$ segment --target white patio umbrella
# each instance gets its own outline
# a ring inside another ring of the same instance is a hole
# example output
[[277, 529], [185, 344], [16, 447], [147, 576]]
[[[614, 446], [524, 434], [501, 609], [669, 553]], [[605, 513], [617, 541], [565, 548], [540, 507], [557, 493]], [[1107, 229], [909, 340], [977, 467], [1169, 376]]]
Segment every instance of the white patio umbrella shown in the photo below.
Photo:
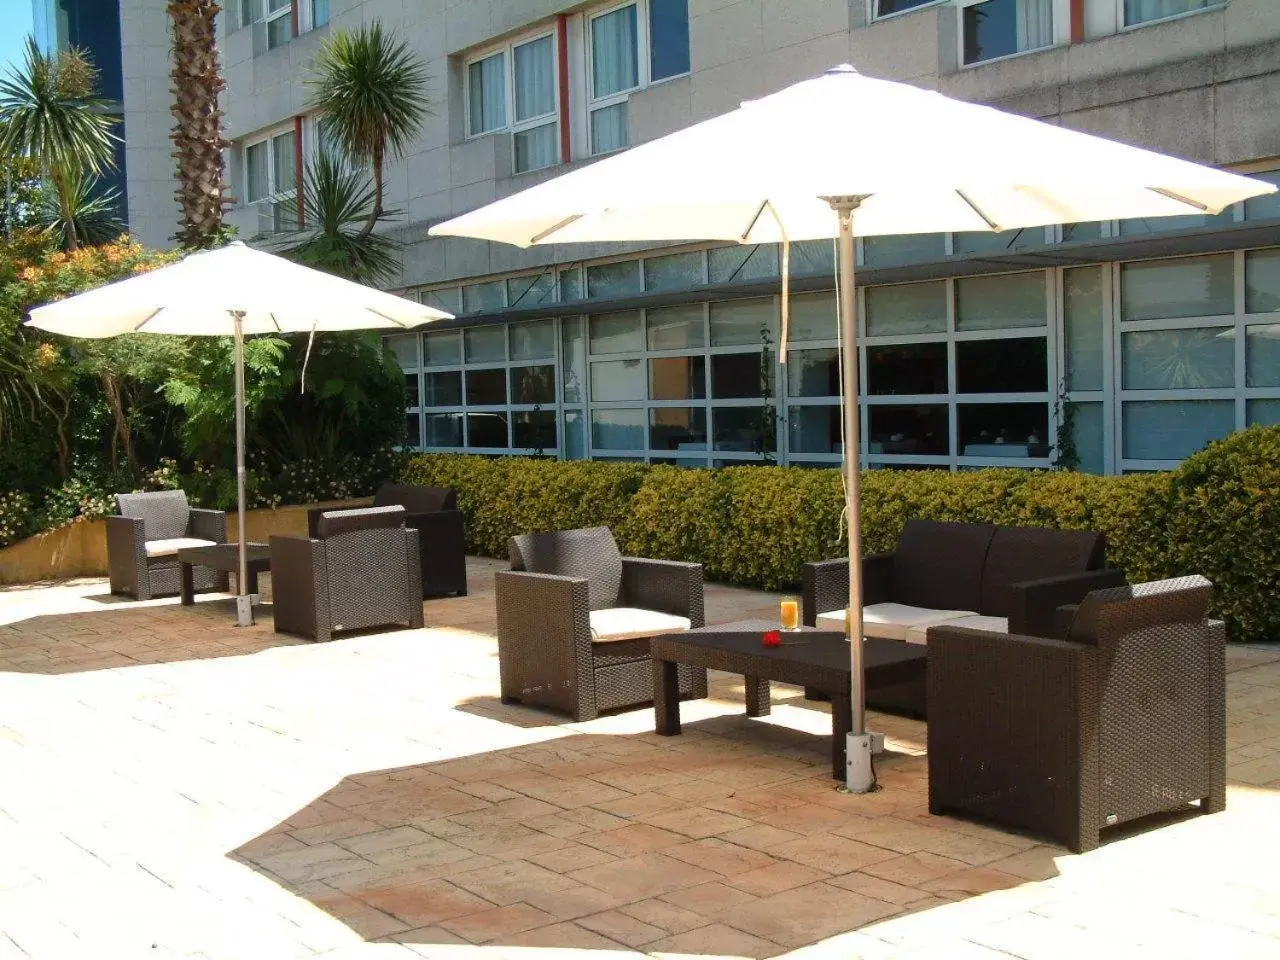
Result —
[[[846, 65], [725, 114], [536, 186], [431, 228], [431, 234], [466, 236], [519, 244], [626, 241], [727, 240], [746, 244], [783, 242], [782, 357], [784, 361], [787, 331], [787, 247], [794, 240], [838, 237], [846, 502], [848, 516], [851, 636], [862, 637], [858, 472], [857, 363], [854, 306], [854, 236], [954, 231], [991, 231], [1079, 221], [1218, 212], [1231, 203], [1277, 189], [1265, 183], [947, 97], [904, 84], [868, 78]], [[863, 793], [874, 785], [864, 714], [861, 643], [851, 643], [853, 716], [848, 745], [848, 789]]]
[[190, 336], [230, 336], [234, 338], [236, 405], [236, 457], [238, 512], [239, 572], [237, 587], [237, 620], [241, 626], [252, 624], [252, 600], [246, 593], [244, 336], [256, 334], [305, 333], [375, 329], [406, 329], [435, 319], [448, 319], [452, 315], [234, 242], [219, 249], [191, 254], [173, 264], [31, 310], [30, 326], [68, 336], [98, 339], [129, 333], [148, 333]]

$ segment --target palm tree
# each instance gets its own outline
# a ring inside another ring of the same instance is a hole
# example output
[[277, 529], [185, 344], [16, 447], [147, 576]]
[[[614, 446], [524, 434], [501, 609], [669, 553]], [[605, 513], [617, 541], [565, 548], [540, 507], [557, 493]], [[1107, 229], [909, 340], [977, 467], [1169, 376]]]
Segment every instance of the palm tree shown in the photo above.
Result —
[[[389, 237], [354, 228], [359, 224], [367, 223], [374, 207], [375, 192], [367, 173], [351, 168], [327, 150], [321, 150], [305, 169], [300, 191], [302, 213], [301, 222], [307, 225], [308, 235], [285, 250], [287, 256], [307, 265], [360, 282], [388, 281], [395, 276], [397, 264], [394, 254], [397, 244]], [[295, 212], [287, 214], [291, 220], [297, 218]], [[287, 201], [286, 205], [296, 206], [297, 201]]]
[[431, 109], [425, 91], [428, 79], [424, 66], [403, 42], [395, 42], [378, 21], [358, 29], [337, 31], [324, 43], [316, 63], [316, 75], [307, 82], [314, 90], [309, 106], [323, 114], [342, 149], [355, 161], [372, 165], [374, 196], [362, 233], [368, 235], [385, 213], [383, 206], [383, 167], [388, 155], [400, 157]]
[[95, 96], [96, 71], [85, 54], [73, 47], [54, 56], [41, 53], [33, 38], [28, 38], [24, 62], [0, 81], [0, 153], [33, 157], [55, 190], [64, 223], [68, 225], [66, 248], [76, 250], [80, 242], [74, 228], [73, 201], [76, 187], [88, 176], [97, 176], [115, 166], [113, 148], [118, 139], [112, 129], [117, 119], [108, 112], [108, 102]]
[[221, 234], [226, 188], [223, 150], [227, 145], [222, 136], [219, 95], [226, 85], [221, 73], [216, 40], [215, 18], [221, 8], [217, 0], [170, 0], [167, 7], [173, 30], [173, 64], [171, 74], [174, 102], [171, 108], [175, 121], [171, 134], [178, 163], [178, 198], [183, 223], [175, 237], [184, 247], [205, 248], [216, 244]]
[[98, 189], [98, 180], [82, 173], [68, 179], [66, 206], [60, 197], [46, 193], [42, 195], [31, 217], [33, 224], [42, 230], [60, 249], [70, 249], [71, 237], [89, 245], [100, 245], [117, 239], [128, 229], [118, 215], [120, 192], [113, 188]]

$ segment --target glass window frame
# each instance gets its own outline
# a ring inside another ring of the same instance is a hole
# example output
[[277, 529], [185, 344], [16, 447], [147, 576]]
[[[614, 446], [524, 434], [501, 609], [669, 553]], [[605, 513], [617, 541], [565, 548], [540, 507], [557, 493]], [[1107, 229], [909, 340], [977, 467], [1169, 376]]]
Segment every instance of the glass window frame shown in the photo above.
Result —
[[[585, 100], [585, 129], [586, 156], [601, 156], [627, 149], [632, 145], [629, 125], [627, 143], [613, 150], [596, 152], [593, 148], [592, 124], [594, 114], [603, 109], [627, 103], [631, 95], [644, 89], [690, 76], [692, 71], [692, 56], [690, 70], [657, 79], [652, 78], [652, 56], [649, 0], [616, 0], [589, 10], [584, 14]], [[594, 87], [594, 58], [592, 30], [596, 20], [627, 7], [636, 7], [636, 47], [637, 81], [634, 87], [597, 97]]]
[[[560, 143], [560, 125], [561, 105], [560, 74], [562, 69], [557, 30], [551, 25], [520, 35], [497, 46], [488, 46], [467, 58], [464, 67], [464, 117], [467, 133], [464, 139], [468, 141], [503, 133], [511, 134], [511, 157], [513, 173], [518, 175], [557, 166], [565, 162]], [[553, 104], [552, 111], [520, 120], [516, 117], [515, 59], [516, 49], [549, 38], [552, 44]], [[502, 56], [503, 82], [503, 119], [502, 124], [472, 133], [472, 111], [470, 73], [472, 65], [496, 56]], [[556, 157], [555, 162], [538, 167], [520, 168], [516, 146], [516, 135], [546, 126], [553, 126], [556, 143]]]
[[1222, 9], [1227, 6], [1228, 0], [1219, 0], [1200, 8], [1129, 23], [1127, 19], [1126, 5], [1125, 0], [1116, 0], [1116, 21], [1119, 32], [1123, 32], [1203, 14]]
[[868, 0], [868, 22], [877, 22], [911, 14], [932, 7], [946, 5], [953, 0], [925, 0], [909, 8], [883, 13], [879, 11], [884, 0]]
[[[288, 209], [297, 198], [296, 166], [297, 148], [297, 130], [292, 123], [287, 126], [278, 126], [266, 132], [244, 140], [241, 148], [244, 208], [256, 211], [258, 233], [265, 234], [288, 232], [298, 229], [296, 210]], [[249, 154], [252, 149], [261, 147], [267, 151], [267, 192], [261, 196], [251, 199]], [[287, 190], [279, 190], [280, 171], [276, 167], [276, 157], [275, 142], [286, 137], [294, 137], [294, 148], [288, 153], [294, 166], [290, 171], [295, 181], [294, 186]]]
[[1047, 44], [996, 56], [970, 61], [966, 59], [965, 13], [968, 8], [984, 4], [991, 0], [956, 0], [957, 63], [960, 70], [977, 68], [988, 64], [1001, 62], [1019, 57], [1041, 53], [1070, 42], [1070, 13], [1069, 0], [1049, 0], [1051, 21], [1049, 29], [1050, 39]]

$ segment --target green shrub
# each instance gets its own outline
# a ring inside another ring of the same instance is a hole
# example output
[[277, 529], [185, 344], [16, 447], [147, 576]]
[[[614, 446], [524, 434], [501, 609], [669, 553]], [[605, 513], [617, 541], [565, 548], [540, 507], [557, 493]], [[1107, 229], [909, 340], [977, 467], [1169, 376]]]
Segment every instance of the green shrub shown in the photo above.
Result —
[[[1214, 614], [1226, 618], [1234, 641], [1280, 639], [1280, 427], [1250, 429], [1214, 444], [1172, 473], [1104, 477], [1075, 473], [997, 469], [966, 472], [876, 470], [861, 475], [863, 553], [892, 550], [908, 518], [1102, 531], [1107, 537], [1108, 559], [1135, 582], [1197, 572], [1215, 583]], [[612, 463], [427, 455], [414, 458], [402, 472], [406, 482], [455, 487], [466, 519], [469, 550], [486, 556], [506, 557], [508, 537], [516, 533], [599, 525], [610, 526], [625, 554], [702, 562], [708, 579], [774, 589], [796, 586], [804, 563], [841, 556], [846, 547], [842, 524], [842, 483], [839, 471], [763, 466], [708, 470]]]
[[18, 491], [0, 492], [0, 548], [27, 536], [31, 526], [31, 504], [29, 495]]

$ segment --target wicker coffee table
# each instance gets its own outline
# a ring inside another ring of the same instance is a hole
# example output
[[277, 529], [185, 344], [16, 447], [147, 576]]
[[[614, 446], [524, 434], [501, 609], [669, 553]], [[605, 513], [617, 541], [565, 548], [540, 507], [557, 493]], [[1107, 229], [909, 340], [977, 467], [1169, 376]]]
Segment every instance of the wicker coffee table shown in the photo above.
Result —
[[[239, 563], [238, 545], [233, 543], [179, 549], [176, 554], [180, 570], [181, 594], [181, 604], [186, 605], [194, 604], [192, 566], [204, 566], [238, 575]], [[270, 548], [268, 544], [248, 542], [246, 548], [247, 583], [243, 592], [252, 595], [258, 592], [258, 573], [270, 570]]]
[[[809, 628], [783, 633], [783, 646], [770, 648], [762, 645], [762, 633], [778, 627], [775, 621], [749, 620], [698, 628], [690, 631], [653, 638], [650, 645], [654, 668], [655, 732], [669, 737], [681, 733], [677, 664], [687, 664], [744, 675], [747, 716], [764, 716], [770, 712], [770, 681], [783, 682], [827, 693], [831, 699], [832, 727], [832, 768], [835, 779], [844, 779], [846, 735], [850, 727], [850, 649], [843, 633]], [[867, 689], [923, 679], [926, 662], [926, 647], [869, 637], [864, 642], [864, 678]]]

